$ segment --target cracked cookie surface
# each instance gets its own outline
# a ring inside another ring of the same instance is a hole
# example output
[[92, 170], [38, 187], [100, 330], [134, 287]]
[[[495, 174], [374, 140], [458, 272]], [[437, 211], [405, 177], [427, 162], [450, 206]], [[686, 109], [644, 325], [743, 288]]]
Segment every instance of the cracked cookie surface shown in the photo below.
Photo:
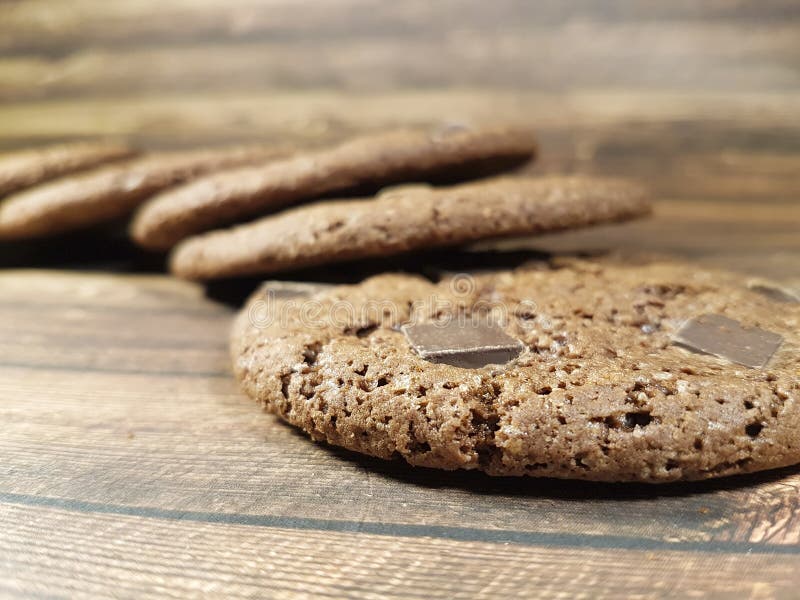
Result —
[[450, 246], [488, 239], [575, 229], [599, 223], [621, 222], [649, 214], [651, 206], [648, 194], [639, 184], [624, 179], [581, 176], [547, 176], [543, 177], [504, 177], [440, 188], [405, 186], [387, 190], [374, 199], [326, 201], [292, 209], [232, 228], [189, 238], [175, 248], [170, 261], [171, 271], [180, 277], [198, 280], [265, 273], [368, 257], [389, 256], [420, 249]]
[[145, 248], [166, 250], [190, 236], [269, 213], [284, 206], [330, 193], [358, 189], [373, 191], [392, 183], [413, 182], [460, 181], [506, 170], [524, 163], [535, 156], [537, 146], [531, 130], [515, 127], [488, 127], [429, 131], [421, 130], [397, 130], [355, 138], [329, 148], [298, 153], [288, 158], [249, 168], [232, 170], [200, 179], [190, 184], [153, 198], [138, 211], [131, 228], [133, 239]]
[[[493, 475], [526, 475], [606, 481], [661, 482], [710, 478], [779, 467], [800, 462], [800, 304], [780, 303], [749, 288], [741, 276], [670, 262], [631, 264], [615, 261], [564, 260], [476, 276], [466, 286], [448, 279], [435, 284], [412, 275], [381, 275], [357, 285], [265, 297], [269, 286], [256, 293], [237, 319], [230, 342], [235, 372], [246, 393], [314, 439], [385, 459], [401, 458], [414, 465], [446, 469], [478, 469]], [[523, 342], [526, 350], [512, 363], [468, 369], [428, 362], [415, 353], [399, 327], [410, 320], [431, 321], [444, 314], [430, 298], [444, 302], [450, 314], [473, 315], [485, 310], [505, 310], [504, 331]], [[780, 334], [784, 341], [764, 369], [743, 367], [713, 356], [695, 353], [673, 344], [673, 336], [685, 320], [709, 312]]]
[[164, 189], [216, 170], [262, 161], [286, 153], [281, 149], [259, 146], [236, 146], [232, 147], [154, 153], [53, 180], [8, 196], [0, 204], [0, 240], [29, 239], [49, 236], [82, 229], [124, 217], [149, 196]]
[[78, 142], [61, 144], [0, 154], [0, 197], [19, 190], [27, 188], [45, 181], [132, 156], [136, 152], [123, 142], [105, 141], [107, 142]]

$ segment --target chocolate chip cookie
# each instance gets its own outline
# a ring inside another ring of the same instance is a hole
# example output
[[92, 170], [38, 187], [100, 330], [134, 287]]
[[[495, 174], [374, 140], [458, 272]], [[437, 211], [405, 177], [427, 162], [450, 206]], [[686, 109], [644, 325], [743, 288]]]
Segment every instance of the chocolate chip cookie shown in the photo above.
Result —
[[129, 157], [134, 154], [133, 149], [121, 142], [112, 142], [84, 142], [68, 143], [8, 153], [0, 155], [0, 197], [8, 194], [60, 176], [73, 173], [103, 164]]
[[408, 186], [389, 191], [372, 200], [347, 200], [324, 202], [296, 208], [227, 230], [209, 233], [186, 240], [175, 249], [171, 263], [172, 272], [187, 279], [206, 279], [267, 273], [358, 258], [393, 255], [411, 250], [454, 245], [489, 238], [549, 232], [582, 227], [598, 223], [628, 220], [649, 213], [650, 201], [642, 187], [629, 181], [608, 178], [555, 176], [538, 178], [502, 178], [444, 188]]
[[267, 147], [252, 146], [175, 152], [155, 154], [89, 171], [75, 176], [62, 178], [6, 197], [0, 204], [0, 239], [21, 239], [42, 237], [78, 229], [124, 217], [146, 198], [164, 189], [206, 173], [225, 168], [260, 162], [279, 155], [285, 155], [285, 151]]
[[382, 275], [356, 285], [275, 295], [268, 286], [253, 296], [237, 319], [231, 339], [234, 370], [246, 393], [317, 440], [386, 459], [402, 459], [414, 465], [446, 469], [478, 469], [493, 475], [526, 475], [604, 481], [661, 482], [704, 479], [785, 466], [800, 462], [800, 303], [781, 302], [750, 287], [737, 275], [669, 262], [637, 264], [615, 261], [565, 260], [533, 263], [516, 270], [450, 278], [436, 283], [411, 275]]

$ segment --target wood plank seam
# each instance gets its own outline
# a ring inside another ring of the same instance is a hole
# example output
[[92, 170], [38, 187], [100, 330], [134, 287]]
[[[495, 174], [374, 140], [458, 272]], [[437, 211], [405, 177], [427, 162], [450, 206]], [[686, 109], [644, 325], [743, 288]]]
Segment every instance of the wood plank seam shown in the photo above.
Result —
[[535, 532], [527, 531], [432, 525], [400, 524], [371, 521], [352, 521], [304, 517], [286, 517], [274, 515], [256, 515], [163, 509], [153, 507], [127, 506], [4, 492], [0, 496], [0, 502], [24, 506], [53, 508], [81, 513], [92, 513], [217, 524], [225, 524], [284, 529], [335, 532], [409, 538], [429, 538], [465, 542], [480, 542], [529, 546], [579, 547], [611, 550], [615, 549], [651, 551], [666, 550], [727, 554], [767, 554], [800, 555], [800, 546], [716, 541], [676, 541], [626, 536]]

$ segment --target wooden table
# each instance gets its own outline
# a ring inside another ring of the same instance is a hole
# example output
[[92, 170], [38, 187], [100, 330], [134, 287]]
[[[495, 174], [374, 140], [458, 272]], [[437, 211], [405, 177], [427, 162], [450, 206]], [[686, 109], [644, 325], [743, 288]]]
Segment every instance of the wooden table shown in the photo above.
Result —
[[[661, 486], [595, 485], [543, 480], [491, 479], [475, 473], [442, 473], [373, 460], [313, 443], [261, 411], [238, 391], [229, 371], [225, 337], [243, 287], [207, 289], [168, 278], [123, 243], [87, 236], [40, 246], [1, 246], [0, 297], [0, 596], [251, 597], [465, 598], [470, 597], [797, 597], [800, 586], [800, 472], [796, 469], [701, 484]], [[537, 125], [544, 153], [531, 172], [583, 172], [627, 175], [642, 178], [659, 198], [655, 217], [647, 222], [527, 241], [527, 247], [556, 251], [611, 249], [662, 253], [778, 279], [800, 279], [800, 5], [793, 0], [692, 2], [647, 0], [442, 2], [189, 0], [175, 2], [78, 0], [0, 1], [0, 148], [9, 149], [58, 140], [123, 135], [146, 147], [179, 147], [255, 139], [298, 144], [318, 143], [397, 124], [496, 120]], [[357, 278], [357, 272], [333, 268], [286, 277]]]

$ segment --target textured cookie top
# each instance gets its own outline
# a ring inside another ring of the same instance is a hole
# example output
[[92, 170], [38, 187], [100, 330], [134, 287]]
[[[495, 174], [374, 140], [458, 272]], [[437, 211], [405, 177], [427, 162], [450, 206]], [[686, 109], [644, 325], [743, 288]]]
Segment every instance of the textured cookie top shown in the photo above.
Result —
[[[739, 276], [673, 263], [634, 265], [606, 262], [570, 261], [469, 278], [461, 277], [435, 284], [413, 276], [387, 275], [306, 296], [256, 294], [238, 318], [231, 337], [235, 373], [249, 395], [320, 440], [383, 458], [401, 457], [413, 464], [449, 469], [480, 469], [495, 475], [529, 475], [598, 480], [655, 482], [707, 478], [800, 463], [800, 304], [778, 301], [749, 288]], [[410, 322], [429, 323], [459, 314], [466, 325], [491, 313], [506, 335], [523, 343], [523, 352], [506, 364], [464, 368], [424, 358], [402, 327]], [[757, 327], [783, 338], [764, 368], [751, 368], [677, 345], [674, 338], [688, 320], [707, 314], [722, 315], [746, 328]]]
[[406, 186], [385, 192], [373, 200], [348, 200], [324, 202], [296, 208], [237, 227], [190, 238], [176, 248], [171, 263], [172, 272], [187, 279], [208, 279], [220, 277], [266, 273], [363, 257], [391, 255], [411, 250], [459, 244], [488, 238], [540, 233], [580, 227], [602, 222], [622, 221], [644, 215], [650, 211], [650, 200], [639, 185], [620, 179], [554, 176], [537, 178], [502, 178], [444, 188]]
[[19, 239], [45, 236], [81, 228], [125, 216], [147, 197], [170, 186], [218, 169], [249, 164], [279, 155], [285, 155], [285, 151], [273, 148], [256, 146], [233, 147], [153, 154], [134, 160], [97, 169], [71, 177], [59, 179], [10, 196], [0, 203], [0, 239]]
[[81, 142], [62, 144], [27, 150], [8, 153], [0, 155], [0, 197], [13, 192], [53, 178], [131, 156], [135, 152], [123, 142]]
[[236, 170], [207, 177], [153, 199], [140, 209], [131, 228], [133, 239], [143, 246], [152, 249], [168, 249], [188, 236], [322, 194], [355, 188], [372, 187], [403, 181], [426, 181], [443, 177], [459, 179], [473, 178], [488, 167], [493, 170], [517, 164], [534, 156], [536, 146], [532, 133], [524, 128], [455, 129], [434, 132], [410, 130], [393, 131], [357, 138], [327, 149], [304, 153], [257, 167]]

